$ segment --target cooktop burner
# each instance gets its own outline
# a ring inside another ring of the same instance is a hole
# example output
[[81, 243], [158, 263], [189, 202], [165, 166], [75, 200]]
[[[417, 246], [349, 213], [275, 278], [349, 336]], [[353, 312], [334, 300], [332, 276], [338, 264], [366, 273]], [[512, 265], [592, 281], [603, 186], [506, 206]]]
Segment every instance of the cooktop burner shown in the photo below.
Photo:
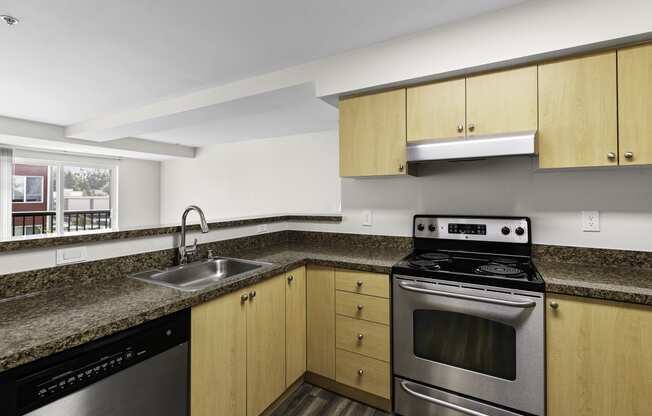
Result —
[[451, 255], [446, 253], [432, 252], [428, 252], [430, 253], [425, 253], [419, 254], [419, 258], [428, 260], [441, 261], [450, 261], [451, 259]]
[[414, 260], [410, 260], [409, 263], [410, 266], [420, 269], [435, 270], [437, 270], [441, 268], [441, 267], [438, 262], [430, 260], [423, 260], [418, 259]]
[[485, 265], [479, 266], [476, 270], [479, 274], [494, 275], [509, 277], [526, 277], [525, 272], [521, 269], [503, 264], [497, 263], [491, 263]]

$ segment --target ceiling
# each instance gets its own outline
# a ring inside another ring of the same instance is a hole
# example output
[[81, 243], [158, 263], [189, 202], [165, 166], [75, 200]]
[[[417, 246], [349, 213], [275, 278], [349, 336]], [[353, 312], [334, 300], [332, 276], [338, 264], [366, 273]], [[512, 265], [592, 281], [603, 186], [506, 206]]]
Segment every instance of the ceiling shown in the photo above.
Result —
[[[277, 0], [273, 1], [235, 0], [135, 0], [127, 1], [85, 0], [4, 0], [0, 5], [0, 12], [17, 16], [22, 22], [14, 27], [0, 25], [0, 47], [3, 63], [0, 67], [0, 115], [61, 125], [68, 125], [111, 113], [141, 106], [160, 100], [299, 64], [518, 3], [523, 0], [476, 0], [467, 2], [456, 0]], [[295, 116], [316, 117], [316, 128], [337, 122], [331, 109], [306, 101], [302, 103], [295, 101], [271, 108], [266, 115], [255, 114], [230, 120], [205, 121], [187, 128], [176, 127], [173, 131], [149, 134], [142, 137], [180, 143], [209, 143], [262, 134], [259, 127], [271, 122], [271, 134], [288, 130], [281, 127]], [[246, 126], [253, 126], [252, 122], [261, 123], [248, 134]]]

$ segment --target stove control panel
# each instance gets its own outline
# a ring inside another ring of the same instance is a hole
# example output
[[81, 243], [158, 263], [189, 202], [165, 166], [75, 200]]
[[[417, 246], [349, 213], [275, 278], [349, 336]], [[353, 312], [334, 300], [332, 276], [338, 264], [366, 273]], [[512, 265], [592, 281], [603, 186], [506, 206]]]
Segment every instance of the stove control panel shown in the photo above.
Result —
[[515, 218], [511, 217], [499, 218], [461, 217], [416, 216], [414, 223], [414, 238], [421, 238], [446, 239], [511, 243], [529, 243], [530, 234], [529, 229], [529, 221], [525, 218]]

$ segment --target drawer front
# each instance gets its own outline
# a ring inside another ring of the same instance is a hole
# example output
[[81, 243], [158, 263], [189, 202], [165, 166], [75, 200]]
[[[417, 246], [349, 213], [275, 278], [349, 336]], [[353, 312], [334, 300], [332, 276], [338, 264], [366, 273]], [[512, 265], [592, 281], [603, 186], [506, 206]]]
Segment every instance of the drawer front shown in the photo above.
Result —
[[389, 283], [390, 279], [388, 275], [358, 271], [336, 269], [335, 273], [336, 279], [336, 289], [356, 293], [381, 297], [389, 298]]
[[336, 291], [336, 310], [337, 314], [379, 323], [389, 325], [389, 300], [387, 299], [364, 295], [341, 291]]
[[359, 389], [384, 398], [390, 399], [390, 372], [389, 363], [381, 361], [346, 351], [338, 349], [336, 353], [336, 381], [343, 384]]
[[390, 339], [389, 326], [338, 315], [336, 321], [336, 347], [345, 351], [353, 352], [383, 361], [389, 362], [390, 358]]

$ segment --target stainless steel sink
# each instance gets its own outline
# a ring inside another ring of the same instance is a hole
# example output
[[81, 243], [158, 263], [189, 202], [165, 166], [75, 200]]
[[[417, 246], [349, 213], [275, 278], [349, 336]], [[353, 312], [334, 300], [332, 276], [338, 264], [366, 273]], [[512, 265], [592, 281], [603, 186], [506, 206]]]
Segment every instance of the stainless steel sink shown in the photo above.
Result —
[[222, 257], [217, 257], [210, 259], [186, 264], [161, 270], [152, 270], [130, 275], [129, 277], [143, 281], [184, 291], [197, 291], [212, 286], [226, 278], [232, 277], [272, 264], [269, 263]]

